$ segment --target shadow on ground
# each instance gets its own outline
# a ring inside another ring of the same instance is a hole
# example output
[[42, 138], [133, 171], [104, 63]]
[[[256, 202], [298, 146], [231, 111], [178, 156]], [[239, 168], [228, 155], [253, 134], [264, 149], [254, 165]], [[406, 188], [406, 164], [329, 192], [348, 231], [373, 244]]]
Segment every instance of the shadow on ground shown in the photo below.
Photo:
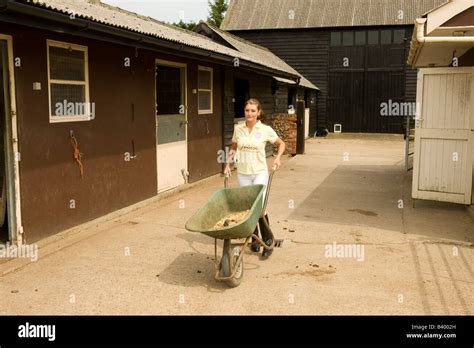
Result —
[[[181, 233], [176, 237], [184, 239], [195, 252], [190, 252], [182, 253], [160, 273], [159, 281], [169, 284], [187, 287], [204, 287], [211, 292], [222, 292], [230, 288], [223, 283], [214, 279], [215, 272], [214, 259], [214, 239], [198, 233]], [[250, 252], [246, 249], [244, 257], [244, 277], [246, 272], [250, 271], [259, 267], [258, 265], [249, 261]], [[220, 259], [222, 252], [222, 241], [218, 241], [217, 246], [217, 259]], [[202, 244], [206, 244], [206, 249], [209, 249], [209, 245], [213, 246], [211, 252], [203, 252], [198, 250], [203, 249]]]
[[412, 172], [406, 173], [402, 166], [339, 165], [304, 201], [299, 204], [289, 218], [304, 221], [314, 221], [326, 223], [343, 224], [364, 226], [405, 233], [421, 234], [431, 238], [446, 238], [470, 242], [474, 242], [474, 223], [472, 209], [467, 206], [449, 203], [417, 200], [414, 208], [411, 196], [411, 182]]

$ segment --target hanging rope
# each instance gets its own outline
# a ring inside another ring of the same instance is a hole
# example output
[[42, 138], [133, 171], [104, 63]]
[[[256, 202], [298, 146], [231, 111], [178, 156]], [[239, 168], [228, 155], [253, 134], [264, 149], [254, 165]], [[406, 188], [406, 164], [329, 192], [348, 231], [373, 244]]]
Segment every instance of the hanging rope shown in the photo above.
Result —
[[83, 177], [83, 165], [81, 161], [82, 157], [83, 154], [80, 151], [78, 147], [78, 143], [73, 133], [71, 133], [70, 139], [71, 137], [71, 142], [73, 149], [73, 153], [74, 159], [78, 164], [79, 165], [81, 180]]

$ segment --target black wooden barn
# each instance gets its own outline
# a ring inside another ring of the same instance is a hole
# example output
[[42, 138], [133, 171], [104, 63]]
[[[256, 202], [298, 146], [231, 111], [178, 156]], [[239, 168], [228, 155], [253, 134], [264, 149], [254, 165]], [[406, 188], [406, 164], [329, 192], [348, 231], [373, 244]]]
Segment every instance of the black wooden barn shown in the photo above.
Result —
[[[332, 132], [335, 124], [341, 124], [343, 132], [398, 133], [403, 132], [404, 114], [383, 116], [381, 103], [392, 105], [396, 103], [414, 103], [416, 99], [416, 72], [406, 62], [415, 18], [447, 1], [444, 0], [270, 0], [232, 0], [221, 28], [250, 41], [266, 47], [300, 72], [320, 88], [317, 110], [317, 128], [327, 128]], [[413, 110], [405, 105], [399, 110]]]

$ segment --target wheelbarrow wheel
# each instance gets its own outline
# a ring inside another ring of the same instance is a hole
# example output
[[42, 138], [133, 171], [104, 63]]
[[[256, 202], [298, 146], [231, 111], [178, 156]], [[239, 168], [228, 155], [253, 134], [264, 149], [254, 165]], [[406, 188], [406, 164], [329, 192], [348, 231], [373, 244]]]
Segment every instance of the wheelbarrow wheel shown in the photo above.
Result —
[[235, 265], [238, 259], [241, 251], [240, 247], [238, 246], [231, 247], [230, 240], [225, 239], [224, 242], [223, 254], [220, 263], [220, 269], [222, 277], [229, 277], [232, 273], [235, 267], [238, 267], [233, 277], [224, 282], [230, 287], [236, 287], [240, 285], [243, 275], [244, 268], [243, 265], [243, 257], [239, 265]]

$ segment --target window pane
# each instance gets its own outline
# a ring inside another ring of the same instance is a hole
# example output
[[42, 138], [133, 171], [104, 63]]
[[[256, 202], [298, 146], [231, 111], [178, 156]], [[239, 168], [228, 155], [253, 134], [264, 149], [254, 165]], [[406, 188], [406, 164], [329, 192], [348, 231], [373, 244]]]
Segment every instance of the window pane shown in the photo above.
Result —
[[391, 34], [392, 34], [391, 30], [382, 30], [381, 33], [381, 44], [391, 44], [392, 40], [391, 39]]
[[402, 30], [394, 30], [394, 43], [396, 44], [400, 44], [404, 42], [405, 34], [405, 30], [401, 29]]
[[[74, 85], [56, 84], [52, 83], [51, 86], [51, 116], [62, 116], [85, 115], [87, 114], [83, 103], [85, 103], [85, 86], [81, 85]], [[80, 103], [83, 105], [76, 105], [76, 103]]]
[[198, 79], [198, 88], [201, 89], [211, 89], [211, 71], [203, 70], [199, 70]]
[[355, 34], [355, 44], [358, 45], [365, 45], [366, 43], [366, 32], [364, 31], [357, 31]]
[[182, 104], [182, 94], [181, 77], [182, 72], [180, 68], [158, 65], [156, 69], [157, 74], [156, 77], [156, 91], [157, 113], [159, 115], [172, 115], [180, 113], [180, 107]]
[[377, 31], [368, 31], [368, 44], [371, 45], [375, 45], [379, 44], [379, 32]]
[[50, 79], [56, 79], [65, 80], [84, 81], [85, 79], [85, 56], [83, 51], [73, 50], [58, 47], [50, 46], [49, 49], [50, 71]]
[[157, 140], [158, 144], [163, 144], [175, 142], [185, 140], [186, 133], [186, 129], [185, 124], [186, 119], [185, 115], [160, 115], [158, 119], [157, 136]]
[[199, 91], [199, 98], [198, 96], [199, 102], [199, 110], [210, 110], [211, 108], [211, 92], [201, 91]]
[[341, 44], [341, 33], [339, 32], [331, 32], [330, 43], [331, 46], [340, 46]]
[[343, 46], [352, 46], [354, 43], [354, 36], [353, 32], [343, 32]]

